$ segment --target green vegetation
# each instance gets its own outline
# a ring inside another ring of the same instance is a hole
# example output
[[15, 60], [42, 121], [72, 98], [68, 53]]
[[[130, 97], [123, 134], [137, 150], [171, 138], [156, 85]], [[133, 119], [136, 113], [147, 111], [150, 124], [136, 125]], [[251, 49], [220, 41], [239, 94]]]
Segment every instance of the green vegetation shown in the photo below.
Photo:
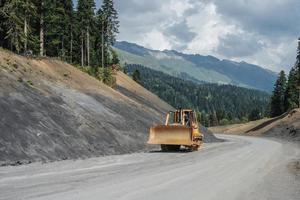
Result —
[[279, 75], [279, 77], [275, 84], [275, 86], [271, 100], [271, 112], [270, 114], [272, 117], [280, 115], [285, 112], [285, 107], [284, 102], [286, 87], [287, 82], [285, 72], [283, 71], [281, 71]]
[[138, 70], [140, 74], [140, 78], [139, 83], [154, 93], [174, 107], [177, 108], [185, 108], [190, 107], [198, 111], [199, 118], [202, 124], [206, 126], [225, 125], [225, 124], [245, 122], [249, 120], [254, 120], [262, 118], [266, 116], [268, 104], [270, 96], [268, 93], [256, 90], [243, 88], [230, 85], [206, 84], [198, 84], [191, 81], [187, 81], [173, 76], [138, 65], [127, 65], [123, 68], [129, 73], [127, 74], [132, 75]]
[[98, 68], [96, 72], [94, 67], [79, 67], [81, 66], [77, 67], [82, 71], [94, 77], [100, 81], [101, 81], [107, 85], [114, 88], [116, 85], [116, 80], [114, 72], [112, 68], [111, 67], [103, 68]]
[[20, 54], [27, 55], [37, 55], [42, 56], [57, 57], [64, 61], [77, 65], [87, 69], [83, 70], [96, 77], [109, 85], [114, 85], [113, 80], [116, 80], [113, 76], [112, 69], [102, 69], [105, 68], [111, 68], [118, 69], [119, 59], [111, 46], [115, 43], [119, 27], [118, 14], [114, 7], [114, 0], [103, 0], [101, 7], [95, 12], [95, 0], [78, 0], [76, 9], [74, 9], [72, 0], [26, 0], [22, 1], [18, 0], [6, 0], [0, 2], [0, 46]]
[[281, 71], [275, 84], [271, 100], [271, 116], [274, 117], [278, 116], [289, 110], [300, 107], [299, 106], [300, 104], [299, 100], [300, 96], [300, 37], [298, 40], [298, 45], [296, 61], [295, 65], [292, 67], [290, 71], [287, 80], [285, 73]]
[[33, 86], [34, 85], [32, 81], [30, 80], [28, 80], [27, 83], [28, 85]]
[[132, 76], [133, 80], [137, 82], [139, 82], [141, 80], [140, 75], [140, 73], [138, 69], [137, 69], [133, 72]]
[[254, 88], [265, 91], [271, 92], [273, 88], [273, 85], [276, 79], [276, 73], [262, 68], [261, 67], [243, 62], [235, 62], [228, 60], [221, 60], [212, 56], [204, 56], [197, 54], [186, 54], [175, 51], [171, 51], [167, 50], [163, 51], [151, 50], [138, 45], [126, 42], [116, 42], [114, 46], [118, 54], [122, 64], [137, 64], [149, 67], [154, 70], [160, 71], [169, 75], [198, 83], [202, 82], [222, 84], [229, 84], [249, 88]]

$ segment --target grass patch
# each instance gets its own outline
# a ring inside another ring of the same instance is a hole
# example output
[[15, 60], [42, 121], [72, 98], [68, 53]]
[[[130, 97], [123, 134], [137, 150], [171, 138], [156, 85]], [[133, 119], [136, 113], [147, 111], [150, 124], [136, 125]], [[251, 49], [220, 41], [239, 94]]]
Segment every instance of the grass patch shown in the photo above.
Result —
[[33, 86], [34, 85], [32, 81], [30, 80], [28, 80], [27, 83], [28, 85]]

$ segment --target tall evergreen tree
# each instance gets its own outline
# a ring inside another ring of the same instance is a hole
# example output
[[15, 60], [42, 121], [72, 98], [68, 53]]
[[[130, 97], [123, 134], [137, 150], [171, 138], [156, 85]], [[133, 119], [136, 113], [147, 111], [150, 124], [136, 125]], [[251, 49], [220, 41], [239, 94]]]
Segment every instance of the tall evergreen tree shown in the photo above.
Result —
[[119, 27], [118, 14], [115, 8], [114, 9], [114, 4], [113, 0], [104, 0], [103, 2], [102, 9], [104, 22], [105, 26], [104, 27], [104, 31], [105, 41], [107, 45], [113, 45], [116, 40], [116, 36], [119, 32]]
[[0, 22], [3, 22], [1, 23], [0, 24], [0, 46], [3, 47], [8, 48], [7, 42], [6, 38], [5, 40], [7, 30], [5, 24], [5, 20], [7, 19], [3, 16], [2, 11], [3, 7], [5, 4], [6, 0], [0, 0]]
[[273, 117], [281, 115], [285, 110], [284, 103], [286, 87], [286, 76], [284, 71], [281, 71], [275, 85], [272, 97], [271, 98], [271, 117]]
[[0, 10], [1, 14], [5, 20], [3, 22], [7, 29], [5, 39], [8, 39], [10, 43], [10, 48], [11, 50], [15, 50], [19, 53], [21, 50], [23, 46], [25, 40], [24, 31], [23, 33], [24, 22], [21, 15], [20, 16], [20, 11], [22, 7], [22, 2], [21, 2], [17, 0], [8, 0], [3, 6]]
[[36, 15], [36, 7], [33, 1], [31, 0], [24, 0], [24, 2], [22, 4], [21, 9], [22, 17], [24, 21], [24, 50], [26, 53], [28, 46], [28, 42], [31, 41], [30, 37], [29, 35], [31, 31], [30, 22]]
[[298, 71], [294, 66], [290, 71], [288, 77], [287, 87], [285, 93], [285, 104], [284, 102], [285, 107], [285, 111], [290, 110], [297, 107], [298, 103], [298, 91], [297, 87], [298, 79], [298, 75], [297, 71]]
[[298, 103], [297, 105], [299, 109], [300, 105], [300, 38], [298, 38], [298, 42], [297, 53], [295, 66], [297, 70], [297, 80], [298, 78], [297, 82], [298, 96]]
[[85, 64], [90, 65], [90, 35], [91, 27], [93, 26], [94, 18], [94, 14], [95, 4], [94, 0], [78, 0], [77, 12], [79, 23], [80, 30], [81, 50], [81, 65], [84, 66]]
[[116, 36], [119, 32], [119, 27], [118, 14], [115, 8], [114, 9], [114, 4], [113, 0], [104, 0], [103, 3], [102, 7], [98, 10], [98, 22], [99, 20], [98, 26], [100, 27], [101, 33], [101, 55], [102, 67], [107, 67], [108, 63], [108, 59], [104, 59], [109, 57], [109, 54], [110, 46], [113, 45], [116, 40]]
[[299, 107], [300, 95], [300, 39], [299, 37], [298, 42], [297, 53], [295, 65], [292, 68], [289, 73], [287, 87], [285, 94], [285, 109], [286, 111], [294, 108]]

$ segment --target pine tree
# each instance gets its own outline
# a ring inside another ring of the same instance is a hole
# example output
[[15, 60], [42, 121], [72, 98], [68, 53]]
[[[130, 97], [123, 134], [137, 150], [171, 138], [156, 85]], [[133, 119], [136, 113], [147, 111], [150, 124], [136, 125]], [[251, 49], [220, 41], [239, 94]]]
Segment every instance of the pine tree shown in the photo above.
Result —
[[114, 4], [113, 0], [104, 0], [103, 3], [102, 8], [103, 16], [105, 27], [104, 33], [107, 46], [108, 45], [113, 45], [116, 40], [116, 36], [119, 32], [119, 27], [118, 14], [115, 8], [114, 9]]
[[285, 71], [281, 71], [275, 85], [272, 97], [271, 98], [271, 117], [273, 117], [281, 115], [285, 111], [285, 107], [284, 104], [285, 100], [286, 82], [286, 76], [284, 72]]
[[295, 64], [292, 68], [289, 73], [287, 87], [285, 94], [285, 104], [284, 102], [285, 107], [285, 111], [293, 109], [297, 107], [299, 107], [300, 101], [300, 37], [298, 40], [297, 55]]
[[298, 78], [297, 82], [298, 98], [298, 103], [297, 105], [299, 109], [300, 105], [300, 38], [298, 38], [298, 42], [297, 53], [295, 67], [297, 71], [297, 80]]
[[85, 64], [90, 65], [90, 32], [94, 22], [94, 14], [95, 4], [94, 0], [78, 0], [77, 14], [78, 16], [80, 30], [81, 50], [81, 65], [84, 66]]
[[6, 29], [5, 23], [4, 23], [6, 19], [5, 18], [2, 14], [2, 10], [4, 5], [5, 5], [5, 1], [4, 0], [0, 0], [0, 22], [3, 22], [1, 23], [0, 24], [0, 46], [2, 47], [6, 47], [7, 49], [7, 40], [5, 39], [7, 30]]
[[132, 76], [133, 80], [137, 82], [139, 82], [141, 80], [140, 73], [138, 69], [137, 69], [133, 72]]
[[22, 4], [21, 9], [22, 17], [24, 21], [24, 38], [25, 36], [24, 45], [24, 52], [27, 52], [28, 44], [28, 43], [30, 40], [30, 39], [29, 35], [31, 31], [30, 23], [31, 19], [32, 21], [35, 15], [36, 17], [36, 7], [33, 1], [31, 0], [25, 0]]
[[4, 19], [4, 20], [3, 24], [6, 26], [7, 30], [6, 34], [5, 39], [8, 39], [10, 43], [10, 49], [12, 50], [16, 50], [18, 54], [21, 50], [23, 46], [25, 40], [24, 29], [24, 22], [22, 17], [20, 13], [20, 11], [22, 8], [22, 2], [21, 2], [17, 0], [8, 0], [3, 6], [0, 11], [1, 15]]
[[294, 66], [290, 71], [288, 77], [287, 87], [285, 93], [285, 98], [284, 103], [285, 107], [285, 111], [290, 110], [297, 107], [298, 103], [298, 94], [297, 85], [298, 81], [297, 70]]
[[118, 14], [115, 8], [114, 9], [114, 4], [113, 0], [104, 0], [103, 3], [102, 7], [98, 10], [97, 15], [98, 13], [98, 26], [101, 31], [101, 55], [102, 67], [107, 67], [108, 63], [109, 50], [111, 45], [113, 45], [116, 40], [116, 36], [119, 32], [119, 27]]
[[97, 11], [96, 16], [96, 39], [95, 44], [96, 50], [96, 54], [99, 59], [97, 61], [97, 65], [103, 67], [104, 67], [104, 62], [105, 64], [104, 57], [104, 48], [105, 50], [104, 43], [104, 17], [102, 9], [101, 8]]

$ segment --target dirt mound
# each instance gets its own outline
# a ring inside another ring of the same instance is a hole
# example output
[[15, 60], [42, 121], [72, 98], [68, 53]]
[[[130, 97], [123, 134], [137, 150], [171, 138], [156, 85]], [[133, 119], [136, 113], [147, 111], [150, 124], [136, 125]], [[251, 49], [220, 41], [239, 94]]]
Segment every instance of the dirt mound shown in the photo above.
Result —
[[46, 161], [81, 158], [96, 156], [142, 151], [152, 148], [146, 145], [149, 127], [154, 124], [162, 123], [165, 113], [173, 108], [148, 91], [143, 88], [122, 73], [117, 73], [117, 90], [108, 87], [95, 79], [66, 63], [53, 59], [35, 59], [25, 58], [4, 50], [0, 49], [0, 164], [20, 164], [35, 161]]
[[282, 115], [274, 118], [268, 118], [256, 121], [249, 122], [244, 124], [239, 124], [224, 126], [212, 127], [208, 129], [215, 133], [232, 134], [242, 134], [258, 136], [262, 135], [265, 136], [273, 136], [279, 138], [300, 142], [300, 109], [295, 109]]

